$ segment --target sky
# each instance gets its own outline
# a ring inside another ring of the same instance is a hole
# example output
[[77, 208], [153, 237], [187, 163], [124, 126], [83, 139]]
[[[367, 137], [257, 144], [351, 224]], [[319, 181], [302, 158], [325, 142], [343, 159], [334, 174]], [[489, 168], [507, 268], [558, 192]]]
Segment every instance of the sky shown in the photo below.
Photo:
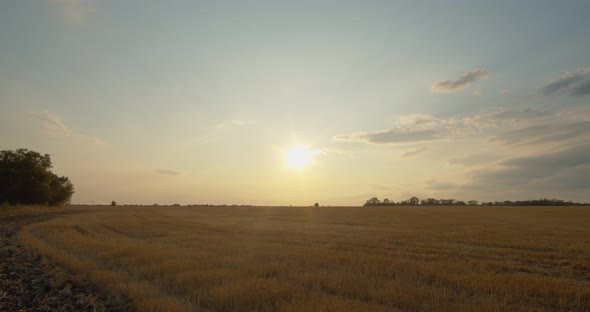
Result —
[[[68, 176], [75, 186], [74, 203], [181, 204], [326, 205], [360, 205], [373, 196], [399, 201], [413, 196], [485, 201], [550, 198], [590, 202], [590, 1], [370, 1], [323, 0], [311, 1], [222, 1], [0, 0], [0, 150], [26, 148], [51, 155], [55, 173]], [[288, 157], [293, 148], [303, 150], [308, 163], [292, 167]]]

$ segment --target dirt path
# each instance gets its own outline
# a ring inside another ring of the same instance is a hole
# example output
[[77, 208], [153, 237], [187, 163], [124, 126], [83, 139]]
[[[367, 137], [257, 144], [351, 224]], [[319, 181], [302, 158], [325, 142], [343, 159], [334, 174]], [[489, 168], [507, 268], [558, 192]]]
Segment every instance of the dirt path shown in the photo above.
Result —
[[32, 255], [19, 244], [16, 235], [21, 227], [26, 224], [44, 221], [65, 214], [63, 213], [46, 213], [40, 214], [4, 217], [0, 217], [0, 311], [126, 311], [130, 311], [130, 304], [122, 298], [115, 298], [86, 282], [73, 282], [72, 275], [60, 268]]

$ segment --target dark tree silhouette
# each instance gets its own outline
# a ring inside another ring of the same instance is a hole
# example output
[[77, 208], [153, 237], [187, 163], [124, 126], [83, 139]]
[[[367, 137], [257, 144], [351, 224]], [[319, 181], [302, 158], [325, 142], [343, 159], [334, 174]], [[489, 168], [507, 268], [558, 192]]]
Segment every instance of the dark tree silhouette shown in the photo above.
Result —
[[382, 204], [380, 200], [376, 197], [372, 197], [371, 199], [367, 200], [367, 203], [366, 201], [365, 206], [376, 206]]
[[0, 202], [10, 204], [36, 204], [59, 205], [69, 203], [74, 191], [73, 185], [66, 176], [60, 177], [51, 172], [52, 164], [50, 156], [47, 154], [43, 155], [39, 153], [25, 149], [18, 149], [14, 151], [10, 150], [0, 151]]
[[439, 205], [440, 206], [464, 206], [466, 205], [475, 206], [479, 205], [484, 206], [575, 206], [573, 205], [582, 206], [588, 206], [588, 203], [577, 203], [569, 201], [565, 201], [556, 199], [522, 200], [523, 201], [506, 201], [484, 202], [479, 203], [479, 201], [475, 200], [466, 201], [451, 199], [439, 199], [429, 198], [425, 200], [421, 200], [415, 196], [408, 199], [396, 202], [387, 198], [381, 201], [376, 197], [372, 197], [371, 199], [367, 200], [364, 206], [408, 206], [412, 205], [433, 206]]
[[69, 203], [74, 192], [74, 187], [67, 177], [64, 176], [60, 177], [52, 173], [52, 178], [50, 184], [51, 194], [50, 198], [48, 202], [50, 206], [60, 205], [64, 204]]

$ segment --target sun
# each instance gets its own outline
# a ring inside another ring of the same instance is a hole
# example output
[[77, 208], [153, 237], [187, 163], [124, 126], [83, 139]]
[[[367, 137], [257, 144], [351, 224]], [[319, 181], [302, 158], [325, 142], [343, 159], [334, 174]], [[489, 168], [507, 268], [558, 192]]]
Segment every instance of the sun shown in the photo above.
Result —
[[306, 165], [310, 162], [310, 160], [312, 153], [307, 147], [296, 145], [285, 151], [285, 158], [287, 166], [300, 170]]

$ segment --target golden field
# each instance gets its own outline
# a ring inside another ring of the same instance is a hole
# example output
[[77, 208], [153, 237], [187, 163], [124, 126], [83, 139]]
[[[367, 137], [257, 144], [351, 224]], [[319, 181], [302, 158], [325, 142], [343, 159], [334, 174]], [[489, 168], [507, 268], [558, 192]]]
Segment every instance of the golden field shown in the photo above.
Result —
[[138, 311], [436, 311], [444, 310], [483, 311], [531, 310], [536, 311], [590, 311], [590, 207], [580, 207], [244, 207], [145, 207], [88, 207], [88, 212], [68, 215], [22, 228], [19, 234], [20, 242], [34, 252], [70, 270], [80, 279], [86, 279], [115, 295], [129, 298]]

